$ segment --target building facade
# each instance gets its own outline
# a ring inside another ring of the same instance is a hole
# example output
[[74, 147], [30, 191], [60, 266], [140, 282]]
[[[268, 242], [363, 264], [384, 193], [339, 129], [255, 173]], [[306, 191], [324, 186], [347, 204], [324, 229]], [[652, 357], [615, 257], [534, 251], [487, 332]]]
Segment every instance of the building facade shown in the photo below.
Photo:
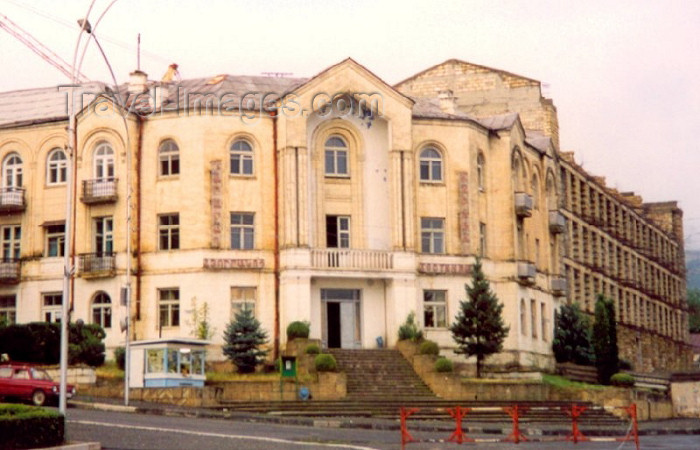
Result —
[[[480, 257], [493, 289], [502, 302], [510, 333], [495, 363], [551, 368], [554, 312], [562, 303], [576, 301], [590, 313], [596, 292], [616, 300], [622, 356], [644, 369], [686, 367], [688, 359], [681, 211], [673, 204], [643, 204], [639, 198], [613, 191], [581, 169], [569, 154], [559, 151], [556, 108], [542, 96], [539, 81], [452, 59], [391, 87], [349, 58], [309, 79], [232, 76], [154, 83], [138, 70], [116, 96], [101, 85], [84, 86], [75, 94], [52, 88], [0, 94], [1, 229], [3, 256], [0, 293], [0, 316], [19, 322], [60, 319], [64, 251], [69, 251], [77, 265], [70, 302], [71, 318], [103, 324], [109, 348], [124, 343], [119, 321], [130, 315], [133, 339], [192, 336], [206, 304], [216, 349], [234, 312], [250, 307], [269, 333], [274, 349], [284, 342], [287, 323], [308, 319], [312, 335], [328, 347], [375, 348], [378, 337], [391, 346], [397, 341], [397, 329], [413, 311], [429, 337], [448, 349], [453, 344], [447, 328], [458, 311], [475, 257]], [[74, 244], [64, 248], [67, 173], [75, 165]], [[66, 150], [66, 101], [80, 99], [75, 159]], [[131, 312], [120, 303], [121, 290], [128, 282], [132, 293]], [[668, 352], [655, 357], [659, 344]]]

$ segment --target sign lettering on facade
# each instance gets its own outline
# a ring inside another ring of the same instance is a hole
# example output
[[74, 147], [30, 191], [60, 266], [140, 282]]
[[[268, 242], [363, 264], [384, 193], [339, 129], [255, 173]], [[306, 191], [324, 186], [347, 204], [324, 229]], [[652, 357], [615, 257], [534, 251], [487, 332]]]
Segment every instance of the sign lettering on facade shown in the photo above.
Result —
[[263, 269], [265, 265], [264, 259], [236, 259], [214, 258], [204, 258], [203, 263], [203, 268], [214, 270], [224, 270], [247, 269]]
[[211, 198], [210, 202], [211, 210], [211, 248], [221, 248], [222, 232], [222, 210], [223, 206], [222, 195], [222, 163], [219, 159], [211, 162], [210, 168], [211, 186]]
[[472, 270], [472, 264], [458, 264], [436, 263], [419, 263], [418, 271], [425, 274], [445, 274], [466, 275], [470, 275]]

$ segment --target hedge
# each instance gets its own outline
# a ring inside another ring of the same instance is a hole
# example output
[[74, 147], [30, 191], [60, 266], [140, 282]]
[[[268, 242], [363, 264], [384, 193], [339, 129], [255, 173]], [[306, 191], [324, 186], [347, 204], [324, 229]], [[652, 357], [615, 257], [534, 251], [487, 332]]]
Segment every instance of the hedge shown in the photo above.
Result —
[[289, 324], [286, 331], [287, 335], [287, 339], [290, 341], [298, 338], [302, 338], [304, 339], [308, 338], [310, 331], [310, 324], [307, 322], [298, 321], [294, 321]]
[[313, 354], [314, 355], [320, 354], [320, 349], [318, 345], [316, 344], [309, 344], [305, 349], [305, 353], [311, 355]]
[[614, 386], [627, 387], [631, 387], [635, 385], [635, 380], [633, 376], [629, 374], [620, 372], [612, 375], [610, 380], [612, 385]]
[[440, 373], [452, 372], [453, 370], [453, 365], [452, 361], [444, 357], [440, 357], [442, 358], [437, 359], [435, 363], [435, 370]]
[[422, 355], [439, 355], [439, 348], [436, 342], [430, 340], [426, 340], [421, 343], [419, 347], [419, 353]]
[[65, 430], [65, 417], [54, 410], [18, 404], [0, 404], [0, 448], [42, 448], [60, 445], [64, 442]]
[[319, 372], [334, 372], [337, 368], [337, 364], [335, 359], [333, 355], [329, 354], [320, 354], [316, 356], [314, 361], [316, 370]]

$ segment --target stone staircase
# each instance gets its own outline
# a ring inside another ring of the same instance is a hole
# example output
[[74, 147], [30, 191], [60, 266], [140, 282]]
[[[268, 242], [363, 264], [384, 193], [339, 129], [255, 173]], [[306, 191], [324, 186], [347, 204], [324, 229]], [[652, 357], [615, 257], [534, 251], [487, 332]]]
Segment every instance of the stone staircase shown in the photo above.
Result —
[[347, 374], [347, 400], [384, 401], [392, 401], [401, 400], [407, 403], [423, 400], [437, 399], [434, 394], [415, 372], [410, 364], [401, 354], [398, 350], [384, 349], [366, 349], [360, 350], [331, 349], [327, 350], [336, 358], [339, 370]]

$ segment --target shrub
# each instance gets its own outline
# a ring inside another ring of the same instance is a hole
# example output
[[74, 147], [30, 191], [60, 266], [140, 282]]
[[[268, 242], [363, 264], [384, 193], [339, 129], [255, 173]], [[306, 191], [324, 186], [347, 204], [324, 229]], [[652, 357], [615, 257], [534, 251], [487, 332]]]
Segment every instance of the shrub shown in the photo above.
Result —
[[611, 384], [615, 386], [626, 387], [633, 387], [635, 383], [635, 380], [633, 376], [626, 373], [617, 373], [612, 375], [610, 379]]
[[65, 418], [56, 411], [24, 405], [0, 405], [0, 448], [40, 448], [56, 446], [64, 442]]
[[415, 321], [415, 313], [412, 311], [407, 317], [406, 321], [399, 327], [398, 334], [399, 340], [405, 340], [420, 341], [423, 337], [423, 332], [419, 329], [417, 324]]
[[335, 358], [330, 354], [325, 354], [321, 353], [316, 356], [314, 361], [315, 367], [317, 372], [334, 372], [337, 368], [337, 364]]
[[438, 344], [430, 340], [426, 340], [421, 343], [419, 347], [419, 353], [422, 355], [439, 355], [439, 349]]
[[118, 368], [122, 370], [125, 370], [125, 348], [123, 347], [117, 347], [114, 351], [114, 357]]
[[75, 325], [71, 324], [69, 342], [69, 364], [76, 364], [82, 363], [93, 367], [97, 367], [103, 365], [105, 360], [105, 346], [103, 342], [106, 334], [103, 328], [96, 324], [83, 324], [80, 322]]
[[439, 357], [436, 361], [434, 366], [436, 371], [440, 373], [445, 373], [454, 371], [453, 370], [453, 365], [452, 361], [444, 357]]
[[294, 321], [289, 324], [286, 331], [288, 342], [297, 338], [304, 339], [308, 338], [310, 331], [310, 323], [306, 321]]
[[318, 345], [316, 344], [310, 344], [305, 348], [305, 352], [306, 354], [315, 355], [320, 354], [320, 349]]

